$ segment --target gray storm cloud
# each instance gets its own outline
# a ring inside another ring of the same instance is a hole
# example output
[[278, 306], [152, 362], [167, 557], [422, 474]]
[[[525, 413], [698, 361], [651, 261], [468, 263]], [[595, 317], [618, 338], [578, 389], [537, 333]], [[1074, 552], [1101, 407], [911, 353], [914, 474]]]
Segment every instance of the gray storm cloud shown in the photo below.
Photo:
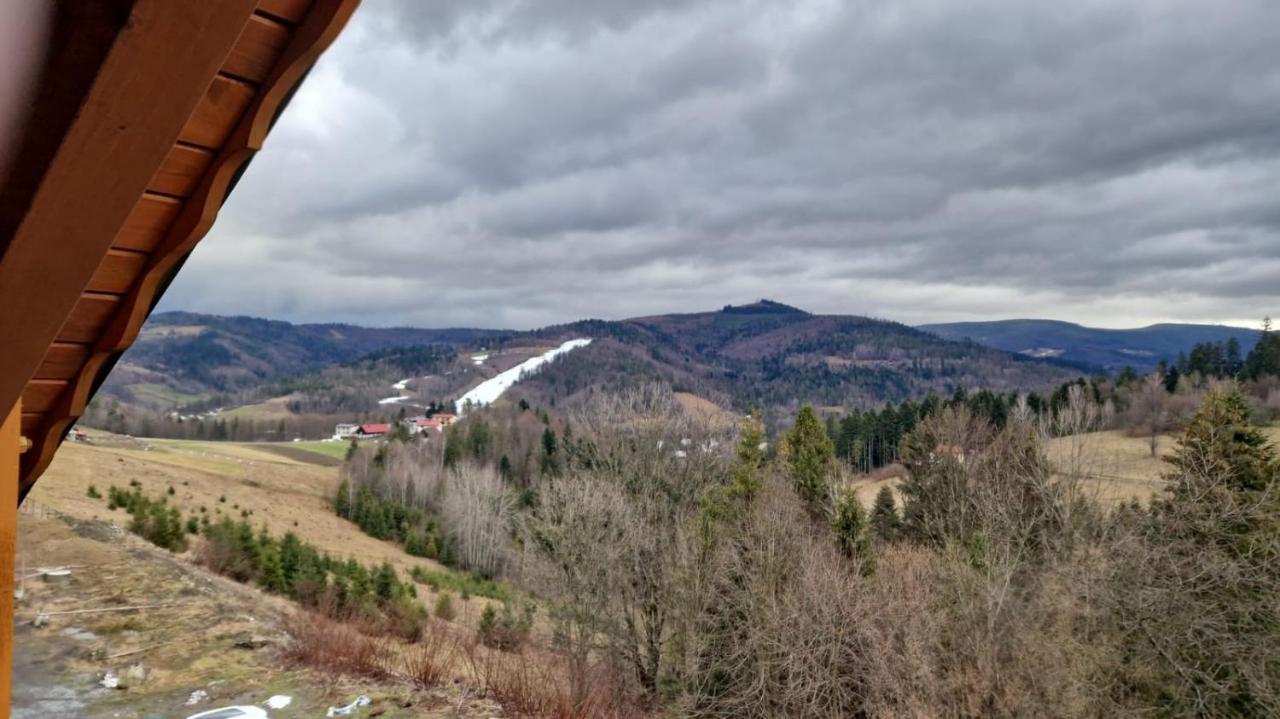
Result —
[[208, 236], [170, 290], [161, 307], [311, 321], [529, 327], [592, 316], [610, 318], [711, 308], [766, 296], [817, 311], [866, 314], [912, 322], [1018, 316], [1050, 317], [1114, 326], [1169, 320], [1246, 322], [1280, 310], [1280, 5], [1270, 0], [1086, 0], [1072, 3], [895, 1], [474, 0], [466, 2], [368, 0], [299, 92]]

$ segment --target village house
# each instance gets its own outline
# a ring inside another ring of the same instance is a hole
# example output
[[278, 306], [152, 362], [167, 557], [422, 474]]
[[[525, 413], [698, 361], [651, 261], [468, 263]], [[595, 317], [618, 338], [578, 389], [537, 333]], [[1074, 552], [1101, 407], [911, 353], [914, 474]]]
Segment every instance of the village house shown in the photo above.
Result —
[[386, 435], [391, 429], [391, 425], [386, 423], [367, 423], [359, 425], [353, 436], [362, 437], [381, 437]]
[[334, 431], [334, 437], [341, 439], [347, 439], [355, 435], [359, 428], [359, 424], [349, 423], [336, 424]]

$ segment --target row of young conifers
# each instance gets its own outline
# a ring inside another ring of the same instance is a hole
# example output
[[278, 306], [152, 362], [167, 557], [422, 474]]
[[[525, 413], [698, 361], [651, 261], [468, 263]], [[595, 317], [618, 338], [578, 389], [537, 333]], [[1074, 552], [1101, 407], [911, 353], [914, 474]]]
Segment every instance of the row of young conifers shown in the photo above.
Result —
[[660, 385], [598, 395], [574, 412], [551, 449], [557, 459], [523, 482], [464, 452], [445, 463], [438, 448], [394, 442], [349, 456], [337, 508], [366, 528], [476, 574], [506, 580], [535, 599], [551, 640], [522, 650], [550, 660], [564, 695], [555, 712], [580, 716], [667, 713], [702, 717], [1277, 715], [1280, 709], [1280, 463], [1249, 417], [1248, 401], [1229, 383], [1209, 390], [1169, 459], [1166, 491], [1148, 503], [1105, 505], [1094, 498], [1083, 449], [1052, 467], [1045, 453], [1046, 437], [1088, 431], [1101, 417], [1082, 388], [1049, 417], [1013, 413], [999, 427], [955, 402], [927, 416], [903, 438], [897, 454], [908, 473], [897, 493], [882, 492], [868, 518], [819, 418], [807, 407], [780, 441], [767, 444], [759, 421], [688, 412]]

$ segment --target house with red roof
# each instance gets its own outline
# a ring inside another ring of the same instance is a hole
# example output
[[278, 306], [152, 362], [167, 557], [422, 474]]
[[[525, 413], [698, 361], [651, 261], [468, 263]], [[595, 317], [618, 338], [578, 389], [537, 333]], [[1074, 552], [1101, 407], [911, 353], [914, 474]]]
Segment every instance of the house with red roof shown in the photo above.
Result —
[[391, 429], [390, 424], [384, 423], [366, 423], [360, 425], [355, 432], [355, 436], [366, 437], [377, 437], [386, 435]]

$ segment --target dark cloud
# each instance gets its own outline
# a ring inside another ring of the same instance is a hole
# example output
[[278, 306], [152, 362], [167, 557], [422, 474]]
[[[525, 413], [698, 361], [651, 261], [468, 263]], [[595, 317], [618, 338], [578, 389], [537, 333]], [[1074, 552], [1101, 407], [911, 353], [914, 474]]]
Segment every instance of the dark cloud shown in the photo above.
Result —
[[772, 297], [819, 311], [864, 313], [911, 322], [985, 317], [1048, 316], [1113, 326], [1167, 320], [1243, 322], [1280, 307], [1280, 4], [1267, 0], [1083, 0], [1071, 3], [799, 0], [477, 0], [467, 2], [368, 1], [296, 97], [215, 227], [166, 297], [165, 306], [311, 320], [339, 318], [377, 324], [533, 326], [588, 316], [622, 317]]

